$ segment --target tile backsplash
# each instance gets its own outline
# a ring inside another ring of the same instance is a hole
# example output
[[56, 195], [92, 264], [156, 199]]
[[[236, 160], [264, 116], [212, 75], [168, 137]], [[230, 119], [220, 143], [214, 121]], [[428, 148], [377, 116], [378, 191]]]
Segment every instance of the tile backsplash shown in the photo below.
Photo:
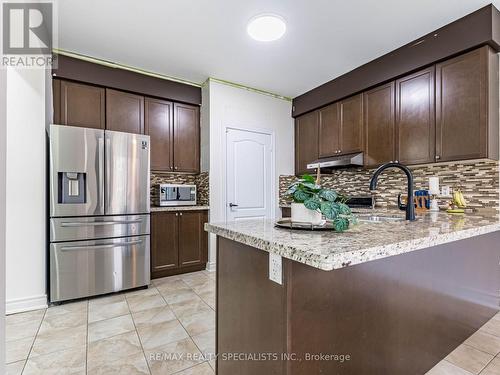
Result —
[[163, 183], [172, 184], [189, 184], [197, 186], [197, 205], [209, 206], [209, 176], [208, 172], [204, 172], [198, 175], [194, 175], [177, 173], [168, 173], [154, 172], [152, 171], [150, 175], [150, 183], [151, 189], [150, 193], [151, 205], [156, 206], [158, 195], [158, 185]]
[[[439, 177], [441, 186], [460, 187], [470, 207], [475, 208], [488, 208], [499, 209], [499, 161], [482, 159], [480, 160], [430, 164], [410, 167], [414, 175], [415, 181], [415, 190], [428, 189], [428, 177], [435, 176]], [[321, 183], [344, 194], [352, 196], [369, 195], [369, 183], [375, 169], [349, 168], [336, 170], [331, 174], [322, 174]], [[397, 205], [397, 194], [406, 192], [406, 177], [402, 171], [391, 169], [385, 171], [380, 175], [377, 190], [375, 195], [377, 207], [393, 207]], [[284, 194], [289, 184], [296, 180], [296, 176], [282, 175], [279, 180], [280, 198], [280, 205], [289, 204]]]

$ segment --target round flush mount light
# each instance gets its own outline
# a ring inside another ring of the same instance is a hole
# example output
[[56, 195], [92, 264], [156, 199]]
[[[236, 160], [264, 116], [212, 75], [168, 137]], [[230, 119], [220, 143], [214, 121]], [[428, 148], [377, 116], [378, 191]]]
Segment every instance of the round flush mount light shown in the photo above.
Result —
[[262, 14], [252, 18], [249, 22], [247, 26], [247, 33], [254, 39], [258, 41], [267, 42], [274, 41], [279, 39], [285, 34], [286, 30], [286, 24], [283, 18], [277, 15], [273, 14]]

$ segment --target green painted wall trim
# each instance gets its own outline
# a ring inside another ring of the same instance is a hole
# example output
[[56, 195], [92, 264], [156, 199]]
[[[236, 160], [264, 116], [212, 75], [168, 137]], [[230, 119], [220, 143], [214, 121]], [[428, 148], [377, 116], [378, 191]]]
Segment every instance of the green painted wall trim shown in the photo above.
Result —
[[198, 83], [170, 76], [152, 72], [138, 68], [97, 58], [92, 57], [78, 53], [68, 51], [54, 48], [53, 51], [54, 53], [98, 64], [114, 68], [122, 69], [145, 75], [151, 76], [157, 78], [186, 84], [197, 87], [201, 87], [202, 85]]
[[260, 89], [250, 87], [240, 84], [229, 81], [216, 78], [210, 77], [202, 84], [202, 87], [206, 85], [209, 81], [218, 83], [230, 86], [241, 89], [258, 93], [276, 98], [287, 101], [291, 102], [292, 98], [284, 96], [270, 92]]

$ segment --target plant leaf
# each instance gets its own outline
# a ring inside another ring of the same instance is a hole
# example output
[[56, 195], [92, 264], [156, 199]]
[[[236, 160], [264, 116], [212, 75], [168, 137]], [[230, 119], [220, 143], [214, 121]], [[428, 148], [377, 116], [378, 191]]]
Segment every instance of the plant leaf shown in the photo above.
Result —
[[304, 201], [304, 206], [310, 210], [316, 210], [320, 208], [321, 204], [321, 202], [319, 198], [315, 196], [312, 197]]
[[333, 220], [337, 217], [338, 213], [338, 210], [333, 202], [325, 201], [321, 203], [321, 205], [320, 210], [325, 217], [331, 220]]
[[306, 200], [310, 198], [311, 195], [304, 191], [299, 189], [300, 190], [296, 190], [293, 195], [294, 201], [298, 203], [302, 203]]
[[347, 218], [341, 217], [337, 217], [334, 221], [334, 227], [336, 231], [341, 232], [345, 231], [349, 226], [349, 221]]
[[308, 174], [303, 174], [305, 175], [302, 175], [301, 179], [305, 181], [306, 182], [315, 183], [315, 178], [312, 176]]
[[340, 214], [345, 215], [351, 215], [352, 212], [349, 206], [348, 206], [344, 203], [338, 203], [339, 211]]
[[319, 191], [319, 195], [321, 198], [331, 202], [334, 202], [337, 198], [337, 194], [335, 191], [327, 189], [323, 189]]

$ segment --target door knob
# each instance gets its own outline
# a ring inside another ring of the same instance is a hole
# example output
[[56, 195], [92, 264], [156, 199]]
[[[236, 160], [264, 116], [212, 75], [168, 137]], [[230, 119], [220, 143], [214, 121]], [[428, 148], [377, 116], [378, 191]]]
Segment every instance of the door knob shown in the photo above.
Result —
[[229, 207], [232, 207], [230, 208], [234, 207], [238, 207], [238, 205], [233, 203], [229, 203]]

